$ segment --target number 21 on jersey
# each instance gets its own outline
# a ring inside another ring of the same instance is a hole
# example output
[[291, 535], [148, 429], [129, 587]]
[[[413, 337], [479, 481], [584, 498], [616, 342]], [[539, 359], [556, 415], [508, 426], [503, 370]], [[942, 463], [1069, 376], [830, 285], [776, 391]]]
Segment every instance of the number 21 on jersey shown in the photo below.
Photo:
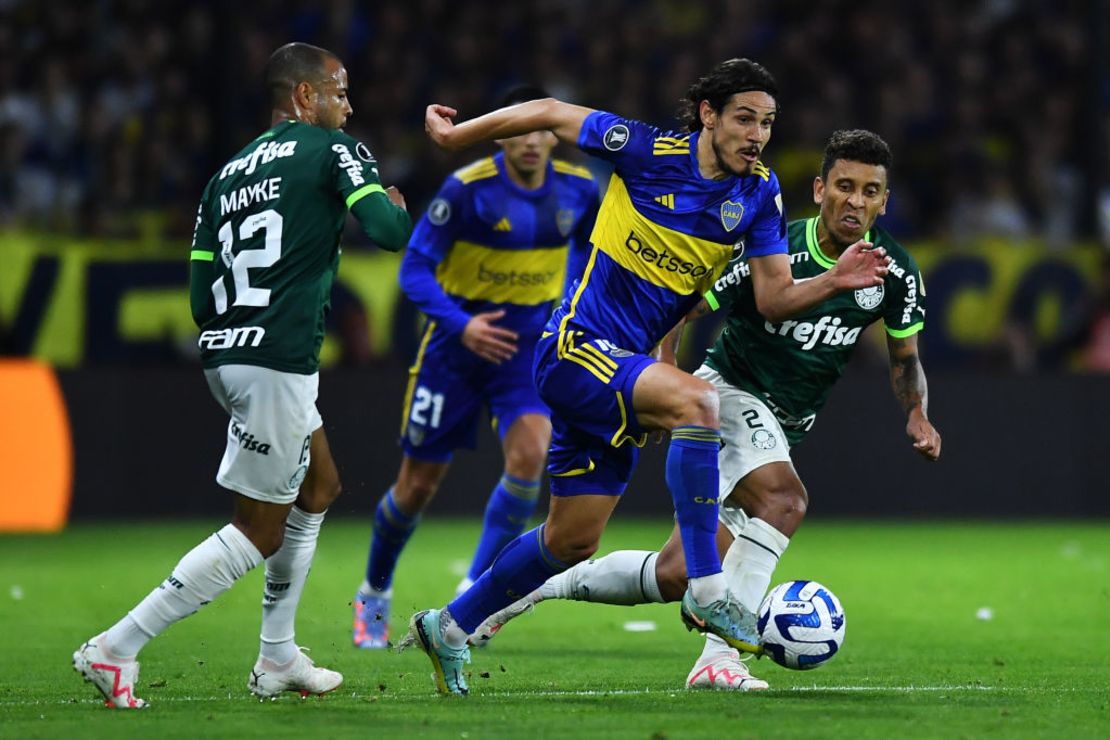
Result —
[[[444, 393], [433, 393], [422, 384], [415, 389], [410, 416], [411, 421], [418, 425], [433, 428], [439, 428], [444, 402]], [[427, 413], [431, 410], [430, 419]]]

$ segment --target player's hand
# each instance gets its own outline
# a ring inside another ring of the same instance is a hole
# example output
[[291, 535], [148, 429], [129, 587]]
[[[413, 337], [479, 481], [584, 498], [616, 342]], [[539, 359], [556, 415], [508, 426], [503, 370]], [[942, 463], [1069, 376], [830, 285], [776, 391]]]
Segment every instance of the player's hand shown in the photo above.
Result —
[[390, 186], [385, 189], [385, 194], [392, 204], [406, 210], [407, 208], [404, 196], [400, 192], [395, 186]]
[[505, 315], [504, 309], [490, 312], [478, 313], [471, 318], [464, 329], [461, 341], [465, 347], [487, 361], [498, 365], [511, 359], [516, 353], [518, 348], [516, 342], [519, 338], [516, 332], [493, 324]]
[[457, 115], [457, 109], [438, 104], [431, 104], [426, 107], [425, 122], [425, 128], [426, 132], [436, 145], [447, 150], [453, 150], [448, 140], [455, 125], [451, 119]]
[[941, 438], [938, 432], [924, 415], [920, 411], [915, 409], [911, 414], [905, 430], [912, 441], [914, 449], [927, 459], [935, 462], [939, 457], [941, 450]]
[[883, 248], [872, 248], [872, 243], [860, 240], [844, 250], [831, 270], [833, 282], [840, 291], [866, 288], [881, 285], [889, 272], [889, 266], [892, 260]]

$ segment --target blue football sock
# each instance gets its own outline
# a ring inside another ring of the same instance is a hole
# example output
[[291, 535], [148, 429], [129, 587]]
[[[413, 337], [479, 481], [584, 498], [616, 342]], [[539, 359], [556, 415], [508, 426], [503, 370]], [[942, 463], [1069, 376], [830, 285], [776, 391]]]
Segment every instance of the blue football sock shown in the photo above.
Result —
[[544, 544], [544, 525], [521, 535], [507, 545], [498, 555], [493, 563], [467, 591], [457, 597], [446, 607], [456, 623], [466, 634], [471, 634], [488, 616], [530, 593], [551, 577], [567, 569], [569, 565], [556, 559]]
[[419, 521], [419, 516], [409, 516], [401, 512], [395, 504], [392, 487], [380, 500], [375, 512], [373, 532], [366, 572], [366, 580], [372, 588], [384, 592], [390, 588], [397, 561], [404, 547]]
[[720, 434], [718, 430], [697, 426], [682, 426], [672, 430], [671, 441], [666, 463], [666, 481], [672, 493], [686, 561], [687, 574], [691, 578], [713, 575], [722, 571], [716, 544], [716, 536], [718, 521], [718, 455], [720, 447]]
[[483, 530], [472, 561], [468, 575], [471, 581], [475, 581], [485, 572], [501, 550], [511, 541], [521, 534], [536, 507], [540, 488], [540, 480], [528, 481], [504, 474], [490, 496], [485, 512]]

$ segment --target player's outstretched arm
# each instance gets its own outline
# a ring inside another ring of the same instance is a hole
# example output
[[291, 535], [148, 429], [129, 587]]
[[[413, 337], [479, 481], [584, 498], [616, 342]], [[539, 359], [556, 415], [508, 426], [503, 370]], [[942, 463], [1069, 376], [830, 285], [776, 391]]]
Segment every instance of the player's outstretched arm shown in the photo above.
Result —
[[751, 258], [749, 262], [757, 306], [760, 314], [770, 322], [779, 322], [803, 312], [843, 291], [871, 287], [882, 284], [889, 270], [890, 259], [883, 248], [872, 249], [870, 243], [861, 240], [844, 250], [833, 267], [818, 277], [795, 281], [792, 275], [789, 258], [786, 254], [774, 254]]
[[351, 211], [365, 232], [378, 246], [389, 251], [398, 251], [406, 245], [413, 229], [412, 220], [407, 211], [404, 198], [395, 186], [391, 186], [362, 198], [352, 204]]
[[458, 113], [451, 107], [433, 103], [426, 108], [425, 128], [428, 135], [438, 146], [448, 151], [457, 151], [481, 142], [514, 137], [535, 131], [551, 130], [560, 141], [576, 145], [584, 120], [594, 109], [562, 102], [553, 97], [525, 102], [499, 109], [456, 125], [452, 120]]
[[941, 437], [927, 417], [927, 382], [918, 352], [916, 334], [903, 338], [887, 337], [891, 382], [894, 393], [907, 414], [908, 419], [906, 429], [915, 449], [930, 461], [938, 460], [941, 449]]

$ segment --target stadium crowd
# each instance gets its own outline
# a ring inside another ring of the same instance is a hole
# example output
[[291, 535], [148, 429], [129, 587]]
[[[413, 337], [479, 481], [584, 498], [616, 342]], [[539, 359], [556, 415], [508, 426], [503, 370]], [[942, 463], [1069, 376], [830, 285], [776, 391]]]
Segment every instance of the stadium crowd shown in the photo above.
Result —
[[745, 55], [763, 62], [780, 81], [780, 114], [767, 160], [780, 176], [790, 217], [812, 215], [811, 182], [823, 142], [835, 128], [867, 127], [885, 136], [897, 158], [886, 227], [906, 241], [929, 239], [956, 247], [984, 235], [1044, 239], [1054, 250], [1094, 239], [1110, 247], [1110, 75], [1097, 36], [1108, 15], [1098, 2], [992, 0], [899, 4], [871, 2], [616, 0], [552, 0], [537, 3], [425, 0], [379, 2], [276, 0], [242, 3], [179, 0], [6, 1], [0, 10], [0, 224], [78, 236], [179, 239], [190, 233], [197, 200], [210, 171], [267, 125], [259, 79], [268, 53], [284, 40], [302, 39], [336, 50], [351, 72], [352, 132], [382, 156], [382, 179], [402, 189], [414, 214], [421, 212], [445, 173], [473, 155], [448, 156], [429, 146], [422, 128], [424, 105], [433, 100], [452, 104], [465, 119], [488, 110], [498, 93], [521, 79], [543, 82], [557, 97], [669, 126], [687, 82], [719, 59]]
[[283, 40], [296, 37], [337, 49], [352, 72], [353, 130], [386, 154], [386, 178], [397, 183], [417, 207], [429, 197], [447, 166], [422, 136], [422, 109], [429, 100], [449, 101], [466, 117], [486, 110], [497, 93], [520, 76], [543, 81], [557, 96], [667, 125], [687, 81], [719, 59], [742, 54], [760, 60], [777, 75], [783, 92], [770, 158], [797, 212], [804, 209], [817, 153], [831, 129], [858, 126], [879, 130], [899, 155], [890, 227], [907, 238], [950, 234], [964, 239], [984, 232], [1019, 238], [1041, 233], [1058, 246], [1095, 231], [1098, 194], [1106, 195], [1105, 170], [1091, 154], [1106, 146], [1108, 80], [1099, 77], [1087, 2], [941, 2], [924, 4], [768, 2], [751, 3], [608, 0], [504, 4], [486, 0], [456, 4], [435, 0], [381, 3], [282, 1], [247, 3], [59, 0], [0, 3], [0, 125], [3, 162], [0, 213], [4, 223], [28, 223], [68, 232], [116, 235], [136, 234], [146, 216], [162, 212], [171, 234], [187, 233], [206, 172], [266, 125], [258, 118], [259, 74], [268, 52]]

